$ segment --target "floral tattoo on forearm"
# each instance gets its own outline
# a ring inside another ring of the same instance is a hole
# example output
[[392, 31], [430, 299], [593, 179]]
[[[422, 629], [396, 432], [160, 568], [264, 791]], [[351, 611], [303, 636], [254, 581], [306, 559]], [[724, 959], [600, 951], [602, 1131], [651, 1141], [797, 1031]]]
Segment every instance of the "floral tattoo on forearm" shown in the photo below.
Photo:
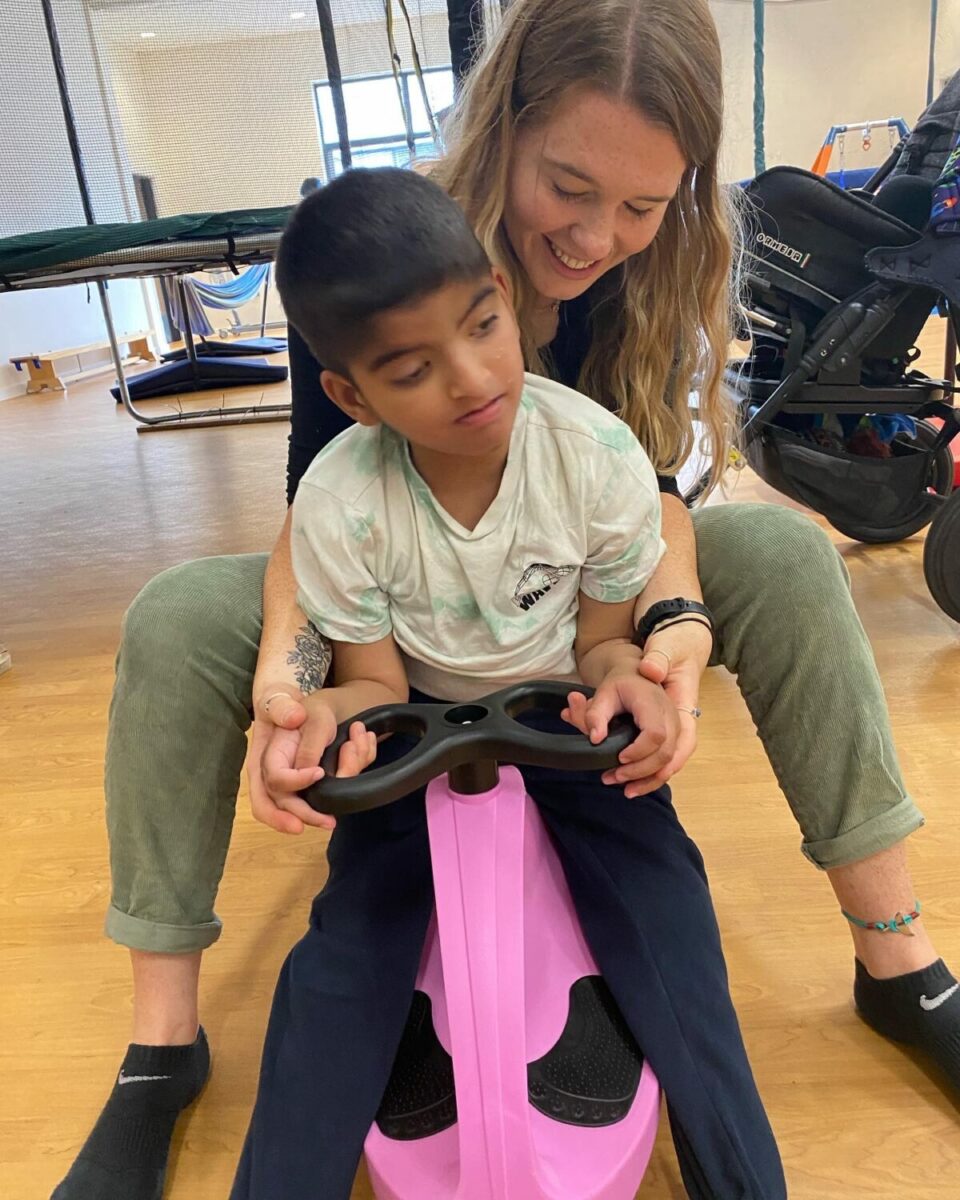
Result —
[[295, 676], [302, 694], [307, 695], [323, 687], [332, 659], [332, 652], [330, 644], [311, 621], [295, 637], [295, 650], [288, 655], [287, 664], [296, 667]]

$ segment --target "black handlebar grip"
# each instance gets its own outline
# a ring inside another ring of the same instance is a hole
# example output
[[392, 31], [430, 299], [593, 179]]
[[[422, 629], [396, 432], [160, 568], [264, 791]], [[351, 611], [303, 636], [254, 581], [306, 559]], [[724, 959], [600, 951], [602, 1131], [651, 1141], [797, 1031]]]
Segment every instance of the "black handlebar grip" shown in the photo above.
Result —
[[[559, 714], [572, 690], [592, 697], [593, 689], [577, 684], [542, 681], [517, 684], [474, 702], [390, 705], [373, 708], [342, 724], [321, 761], [326, 777], [301, 793], [315, 810], [337, 816], [381, 807], [404, 796], [445, 772], [484, 760], [570, 769], [606, 769], [617, 765], [620, 754], [638, 733], [630, 717], [621, 714], [611, 721], [607, 738], [595, 746], [582, 733], [556, 734], [531, 729], [519, 723], [517, 717], [536, 708]], [[361, 720], [368, 730], [377, 734], [401, 733], [419, 738], [413, 749], [393, 763], [372, 767], [357, 777], [337, 779], [335, 773], [340, 750], [349, 737], [349, 726]]]

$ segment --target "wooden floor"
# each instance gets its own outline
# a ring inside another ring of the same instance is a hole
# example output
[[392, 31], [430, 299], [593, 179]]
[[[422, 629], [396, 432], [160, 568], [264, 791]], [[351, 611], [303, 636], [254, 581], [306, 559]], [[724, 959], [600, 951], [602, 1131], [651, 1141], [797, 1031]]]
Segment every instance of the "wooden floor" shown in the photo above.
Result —
[[[98, 380], [60, 395], [15, 399], [0, 405], [0, 638], [13, 652], [13, 670], [0, 678], [0, 901], [4, 981], [0, 994], [0, 1195], [7, 1200], [44, 1200], [68, 1167], [112, 1083], [126, 1040], [130, 1000], [126, 954], [100, 936], [109, 887], [100, 785], [105, 722], [121, 613], [139, 587], [159, 570], [193, 556], [267, 549], [282, 521], [286, 424], [140, 434]], [[954, 1105], [913, 1061], [862, 1026], [851, 1007], [852, 947], [825, 880], [799, 855], [797, 829], [777, 788], [732, 677], [716, 669], [704, 681], [701, 746], [675, 787], [678, 811], [706, 855], [744, 1033], [785, 1161], [793, 1200], [848, 1200], [868, 1194], [893, 1200], [950, 1200], [960, 1196], [960, 1121]], [[323, 836], [287, 839], [252, 822], [244, 793], [218, 907], [226, 934], [206, 958], [201, 1007], [215, 1055], [212, 1080], [177, 1146], [166, 1195], [173, 1200], [223, 1200], [228, 1191], [253, 1097], [262, 1032], [277, 968], [304, 925], [310, 899], [325, 877]], [[879, 660], [909, 786], [926, 812], [929, 825], [912, 839], [913, 863], [930, 928], [947, 960], [960, 967], [960, 887], [957, 883], [960, 677], [960, 629], [939, 612], [923, 585], [920, 536], [898, 546], [865, 547], [834, 537], [853, 577], [855, 596]], [[642, 1195], [657, 1200], [683, 1196], [669, 1139], [662, 1130]], [[746, 473], [738, 481], [733, 498], [780, 501]], [[928, 331], [929, 368], [940, 372], [942, 327]], [[362, 1178], [354, 1197], [371, 1196]]]

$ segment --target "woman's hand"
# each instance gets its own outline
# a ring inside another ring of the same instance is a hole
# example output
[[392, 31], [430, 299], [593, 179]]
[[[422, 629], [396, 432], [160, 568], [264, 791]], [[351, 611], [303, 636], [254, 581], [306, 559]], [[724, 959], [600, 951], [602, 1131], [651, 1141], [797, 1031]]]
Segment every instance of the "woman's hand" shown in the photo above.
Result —
[[652, 634], [646, 641], [639, 669], [645, 678], [660, 685], [676, 707], [680, 718], [680, 732], [672, 758], [658, 773], [663, 783], [679, 772], [695, 751], [697, 740], [697, 719], [687, 709], [698, 708], [700, 679], [709, 661], [713, 642], [710, 630], [699, 621], [687, 621]]
[[[325, 775], [319, 764], [323, 752], [336, 736], [337, 718], [326, 694], [321, 690], [305, 697], [289, 684], [281, 688], [263, 689], [262, 697], [255, 701], [255, 719], [247, 760], [252, 813], [256, 819], [281, 832], [301, 834], [305, 825], [332, 830], [337, 822], [332, 816], [317, 812], [298, 794]], [[337, 777], [356, 776], [376, 758], [376, 737], [357, 721], [350, 729], [350, 739], [340, 750]]]
[[568, 695], [568, 707], [563, 710], [562, 717], [585, 734], [595, 745], [607, 736], [609, 722], [616, 713], [628, 712], [640, 731], [639, 736], [620, 753], [620, 765], [605, 772], [602, 777], [604, 783], [623, 786], [627, 798], [636, 798], [659, 788], [670, 775], [664, 773], [676, 756], [680, 727], [679, 714], [662, 687], [638, 673], [637, 668], [612, 670], [603, 680], [589, 701], [582, 693], [574, 691]]

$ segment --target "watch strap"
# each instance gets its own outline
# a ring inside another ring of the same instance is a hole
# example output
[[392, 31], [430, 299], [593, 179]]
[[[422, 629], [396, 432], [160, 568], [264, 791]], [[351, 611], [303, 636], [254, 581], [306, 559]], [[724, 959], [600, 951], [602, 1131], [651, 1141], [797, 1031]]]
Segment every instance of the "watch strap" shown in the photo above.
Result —
[[702, 603], [678, 597], [672, 599], [656, 602], [645, 612], [638, 623], [632, 640], [634, 644], [642, 649], [648, 639], [658, 627], [678, 623], [687, 620], [695, 620], [707, 626], [713, 635], [713, 619], [709, 609]]

